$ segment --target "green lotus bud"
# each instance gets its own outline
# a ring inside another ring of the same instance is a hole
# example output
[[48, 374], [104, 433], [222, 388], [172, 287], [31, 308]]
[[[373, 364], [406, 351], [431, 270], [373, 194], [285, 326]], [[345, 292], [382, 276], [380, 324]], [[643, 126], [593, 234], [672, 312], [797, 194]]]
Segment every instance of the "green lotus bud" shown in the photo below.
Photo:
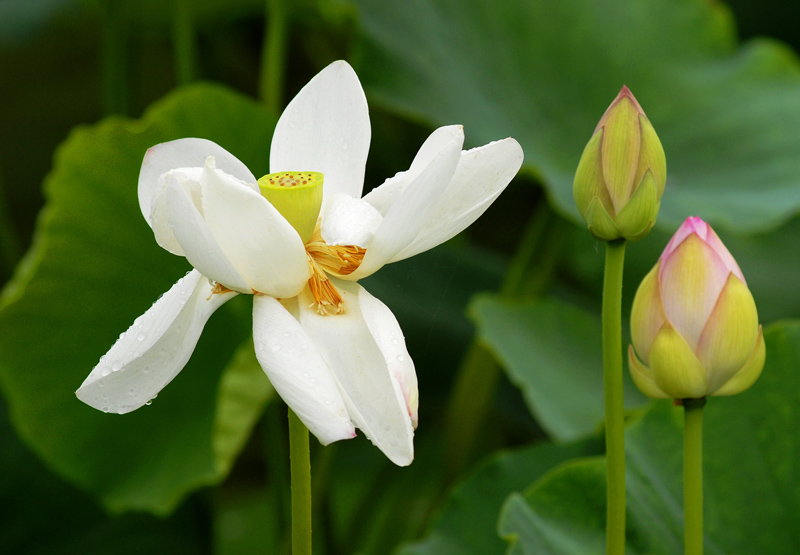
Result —
[[577, 207], [593, 235], [600, 240], [611, 241], [618, 239], [637, 240], [645, 236], [655, 223], [666, 180], [666, 160], [662, 145], [654, 129], [630, 90], [625, 86], [603, 115], [583, 153], [575, 175], [573, 191]]
[[265, 175], [259, 179], [258, 183], [261, 193], [297, 231], [304, 244], [308, 242], [312, 235], [315, 228], [321, 207], [324, 176], [318, 172], [304, 171], [306, 172], [282, 172]]

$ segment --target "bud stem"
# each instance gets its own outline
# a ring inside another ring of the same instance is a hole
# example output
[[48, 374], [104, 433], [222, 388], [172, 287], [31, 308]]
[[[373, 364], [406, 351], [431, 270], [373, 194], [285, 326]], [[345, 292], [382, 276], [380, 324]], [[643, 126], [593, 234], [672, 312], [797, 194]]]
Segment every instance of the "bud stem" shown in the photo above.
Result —
[[707, 399], [685, 399], [681, 401], [685, 410], [684, 419], [684, 521], [685, 555], [702, 555], [703, 551], [703, 480], [702, 457], [702, 436], [703, 408]]
[[292, 555], [311, 555], [312, 522], [311, 513], [312, 506], [309, 440], [309, 433], [306, 427], [289, 407], [288, 412], [291, 476]]
[[611, 555], [625, 555], [626, 500], [624, 432], [624, 411], [621, 324], [621, 301], [624, 258], [626, 241], [623, 239], [607, 242], [602, 308], [603, 350], [607, 476], [607, 499], [606, 554]]

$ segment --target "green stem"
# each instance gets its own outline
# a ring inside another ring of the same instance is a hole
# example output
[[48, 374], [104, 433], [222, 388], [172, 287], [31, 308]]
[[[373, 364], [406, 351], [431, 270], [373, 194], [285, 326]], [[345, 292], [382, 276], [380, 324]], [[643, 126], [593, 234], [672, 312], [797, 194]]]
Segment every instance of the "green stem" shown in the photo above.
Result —
[[262, 50], [259, 90], [259, 96], [269, 110], [277, 116], [282, 111], [282, 93], [284, 85], [286, 46], [288, 31], [288, 12], [286, 0], [266, 0], [266, 8], [268, 19], [266, 34]]
[[312, 535], [311, 521], [312, 507], [309, 438], [308, 430], [290, 408], [288, 412], [291, 473], [292, 523], [292, 555], [311, 555]]
[[106, 115], [127, 114], [127, 29], [124, 14], [124, 7], [114, 0], [107, 0], [101, 5], [103, 22], [103, 44], [102, 48], [103, 66], [103, 97], [104, 111]]
[[688, 399], [681, 400], [685, 410], [684, 419], [684, 513], [685, 555], [702, 555], [703, 551], [703, 480], [702, 457], [702, 433], [703, 411], [706, 398]]
[[[474, 444], [493, 401], [501, 370], [491, 352], [475, 338], [469, 347], [460, 365], [450, 398], [445, 418], [445, 434], [448, 444], [445, 450], [445, 475], [443, 486], [451, 483], [471, 461]], [[555, 242], [565, 235], [560, 232], [560, 219], [552, 212], [547, 201], [543, 201], [530, 219], [507, 270], [499, 292], [502, 297], [514, 297], [533, 282], [539, 287], [544, 287], [556, 264], [557, 255], [546, 261], [540, 260], [538, 256], [551, 239]], [[533, 260], [537, 260], [536, 269], [538, 276], [530, 276], [530, 270]], [[529, 290], [534, 295], [541, 291]]]
[[195, 27], [191, 0], [174, 0], [174, 22], [173, 33], [175, 62], [177, 73], [178, 83], [182, 85], [192, 82], [196, 77], [197, 58], [195, 36]]
[[607, 517], [606, 554], [611, 555], [625, 555], [625, 544], [626, 493], [625, 474], [623, 378], [621, 331], [621, 306], [622, 284], [625, 248], [625, 239], [607, 243], [602, 305], [603, 350], [607, 476]]

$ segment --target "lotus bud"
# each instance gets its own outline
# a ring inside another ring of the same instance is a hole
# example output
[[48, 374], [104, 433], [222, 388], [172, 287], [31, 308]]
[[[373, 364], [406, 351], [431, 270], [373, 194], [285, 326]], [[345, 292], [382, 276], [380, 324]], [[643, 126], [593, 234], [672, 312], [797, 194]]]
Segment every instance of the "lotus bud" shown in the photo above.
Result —
[[627, 87], [623, 86], [622, 90], [603, 115], [583, 153], [575, 175], [573, 191], [577, 207], [593, 235], [599, 240], [610, 241], [619, 239], [638, 240], [645, 236], [655, 223], [666, 180], [666, 160], [662, 145], [654, 129], [637, 101]]
[[750, 387], [761, 373], [765, 359], [765, 347], [755, 304], [739, 266], [710, 226], [698, 217], [690, 217], [683, 223], [669, 242], [655, 266], [641, 282], [634, 299], [631, 317], [632, 344], [629, 348], [629, 367], [635, 383], [647, 396], [659, 398], [689, 399], [736, 394]]

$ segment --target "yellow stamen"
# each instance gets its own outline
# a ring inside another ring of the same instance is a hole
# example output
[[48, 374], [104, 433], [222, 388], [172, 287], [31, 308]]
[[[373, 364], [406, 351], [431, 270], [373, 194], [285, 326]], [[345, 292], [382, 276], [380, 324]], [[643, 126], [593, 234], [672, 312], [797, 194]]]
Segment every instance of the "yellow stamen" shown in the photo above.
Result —
[[211, 281], [212, 287], [211, 294], [207, 297], [206, 301], [210, 300], [214, 294], [220, 294], [233, 291], [220, 283], [215, 281]]
[[352, 274], [362, 263], [366, 250], [360, 247], [350, 245], [342, 246], [330, 246], [324, 242], [318, 226], [306, 246], [306, 250], [309, 256], [313, 257], [318, 265], [327, 272], [336, 275], [344, 276]]
[[305, 246], [312, 275], [308, 282], [310, 290], [316, 301], [317, 311], [320, 315], [339, 314], [344, 313], [344, 304], [341, 296], [327, 275], [328, 273], [339, 276], [351, 275], [360, 265], [366, 252], [363, 248], [355, 246], [329, 246], [322, 237], [318, 226], [314, 231], [310, 240]]
[[316, 310], [319, 315], [328, 315], [331, 311], [335, 314], [340, 314], [344, 312], [344, 304], [341, 296], [324, 271], [319, 266], [311, 255], [307, 252], [309, 264], [312, 275], [308, 282], [310, 290], [316, 301]]

